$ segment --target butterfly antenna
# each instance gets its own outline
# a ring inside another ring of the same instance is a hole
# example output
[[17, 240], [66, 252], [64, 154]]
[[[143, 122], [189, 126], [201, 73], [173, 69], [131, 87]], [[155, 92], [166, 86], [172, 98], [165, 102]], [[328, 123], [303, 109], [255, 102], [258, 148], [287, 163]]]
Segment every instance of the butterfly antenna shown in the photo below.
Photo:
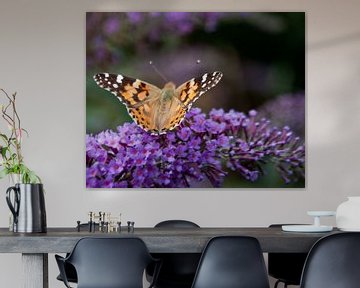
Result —
[[158, 69], [153, 62], [153, 61], [150, 60], [149, 63], [157, 74], [166, 82], [168, 82], [168, 80]]
[[201, 59], [197, 59], [196, 62], [197, 66], [198, 64], [198, 69], [196, 70], [198, 70], [197, 72], [200, 76], [201, 72], [201, 64], [200, 66], [201, 62]]

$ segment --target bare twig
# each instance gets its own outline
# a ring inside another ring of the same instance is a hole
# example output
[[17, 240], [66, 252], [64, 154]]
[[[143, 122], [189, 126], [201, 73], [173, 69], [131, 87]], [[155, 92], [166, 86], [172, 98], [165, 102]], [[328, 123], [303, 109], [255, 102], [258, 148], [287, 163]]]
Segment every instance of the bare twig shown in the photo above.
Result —
[[6, 91], [0, 88], [0, 92], [2, 92], [6, 97], [7, 101], [6, 105], [1, 105], [1, 116], [5, 121], [8, 124], [10, 132], [8, 133], [1, 133], [0, 139], [4, 145], [0, 145], [0, 149], [2, 158], [2, 161], [0, 165], [0, 179], [10, 174], [20, 174], [22, 183], [41, 183], [41, 179], [31, 170], [24, 164], [23, 159], [21, 148], [23, 131], [28, 135], [27, 131], [21, 127], [21, 121], [18, 112], [16, 108], [16, 93], [14, 93], [10, 96]]
[[[20, 118], [17, 112], [16, 105], [16, 93], [14, 93], [10, 96], [4, 89], [0, 89], [4, 94], [8, 100], [8, 104], [2, 107], [2, 118], [6, 121], [9, 126], [10, 130], [10, 136], [7, 144], [9, 148], [11, 146], [15, 148], [15, 152], [17, 157], [15, 162], [19, 165], [22, 163], [23, 159], [21, 151], [21, 123]], [[9, 111], [10, 107], [11, 109], [10, 114]], [[12, 117], [10, 116], [12, 113]]]

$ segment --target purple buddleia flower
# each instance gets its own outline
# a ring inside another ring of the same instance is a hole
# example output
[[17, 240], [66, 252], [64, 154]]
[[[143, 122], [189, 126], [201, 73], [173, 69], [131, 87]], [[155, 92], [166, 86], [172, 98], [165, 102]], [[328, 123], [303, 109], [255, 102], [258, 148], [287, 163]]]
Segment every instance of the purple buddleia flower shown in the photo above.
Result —
[[220, 18], [222, 18], [224, 15], [224, 13], [204, 13], [205, 15], [204, 14], [205, 29], [206, 31], [211, 32], [215, 31]]
[[111, 17], [108, 17], [104, 23], [104, 32], [108, 35], [114, 34], [120, 30], [120, 18], [115, 15]]
[[142, 20], [144, 17], [145, 13], [139, 12], [128, 12], [127, 15], [130, 23], [135, 24], [139, 24]]
[[264, 163], [273, 163], [286, 183], [291, 182], [304, 177], [305, 148], [299, 137], [294, 136], [289, 127], [278, 128], [271, 125], [270, 121], [263, 119], [257, 120], [257, 111], [251, 110], [248, 115], [232, 110], [228, 112], [214, 109], [210, 111], [208, 116], [198, 108], [193, 108], [187, 113], [186, 118], [178, 128], [163, 135], [151, 135], [140, 128], [134, 123], [126, 123], [118, 127], [116, 131], [107, 130], [95, 135], [87, 135], [86, 142], [86, 180], [88, 188], [161, 187], [165, 188], [190, 187], [197, 183], [210, 183], [214, 187], [220, 187], [229, 171], [233, 171], [245, 180], [252, 182], [257, 181], [263, 173], [262, 167]]

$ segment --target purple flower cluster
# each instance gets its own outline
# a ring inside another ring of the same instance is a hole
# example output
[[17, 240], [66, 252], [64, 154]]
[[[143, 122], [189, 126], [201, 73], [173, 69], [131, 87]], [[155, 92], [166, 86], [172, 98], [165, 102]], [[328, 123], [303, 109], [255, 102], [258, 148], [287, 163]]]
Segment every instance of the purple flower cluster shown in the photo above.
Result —
[[299, 138], [294, 136], [288, 127], [280, 129], [271, 126], [270, 122], [266, 119], [256, 120], [256, 111], [250, 111], [248, 115], [232, 110], [228, 112], [214, 109], [207, 115], [201, 112], [200, 108], [193, 108], [187, 113], [186, 118], [178, 128], [163, 135], [151, 135], [141, 129], [134, 123], [126, 123], [118, 127], [116, 131], [104, 131], [96, 135], [87, 135], [86, 142], [86, 184], [88, 188], [157, 187], [191, 187], [195, 183], [212, 183], [206, 186], [218, 187], [222, 184], [229, 170], [236, 171], [240, 177], [250, 181], [256, 181], [262, 173], [262, 165], [271, 162], [276, 166], [283, 179], [288, 183], [304, 176], [304, 167], [305, 149]]

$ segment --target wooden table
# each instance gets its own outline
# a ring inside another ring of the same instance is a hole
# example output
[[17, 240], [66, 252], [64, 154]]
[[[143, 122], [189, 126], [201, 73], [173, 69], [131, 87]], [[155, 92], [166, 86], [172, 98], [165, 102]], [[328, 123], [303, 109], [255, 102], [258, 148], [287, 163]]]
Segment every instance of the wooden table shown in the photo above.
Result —
[[83, 237], [139, 237], [145, 242], [148, 248], [151, 253], [201, 253], [208, 240], [214, 236], [227, 235], [244, 235], [254, 237], [258, 239], [262, 248], [263, 252], [293, 252], [297, 253], [304, 252], [308, 252], [314, 243], [320, 238], [326, 235], [337, 233], [337, 231], [326, 233], [291, 233], [281, 231], [281, 228], [184, 228], [180, 229], [156, 228], [135, 228], [135, 231], [130, 233], [125, 229], [120, 233], [116, 232], [108, 233], [83, 231], [77, 232], [76, 228], [49, 228], [47, 233], [22, 234], [9, 232], [8, 229], [0, 228], [0, 253], [22, 253], [22, 259], [24, 288], [48, 288], [48, 253], [63, 253], [70, 252], [78, 240]]

